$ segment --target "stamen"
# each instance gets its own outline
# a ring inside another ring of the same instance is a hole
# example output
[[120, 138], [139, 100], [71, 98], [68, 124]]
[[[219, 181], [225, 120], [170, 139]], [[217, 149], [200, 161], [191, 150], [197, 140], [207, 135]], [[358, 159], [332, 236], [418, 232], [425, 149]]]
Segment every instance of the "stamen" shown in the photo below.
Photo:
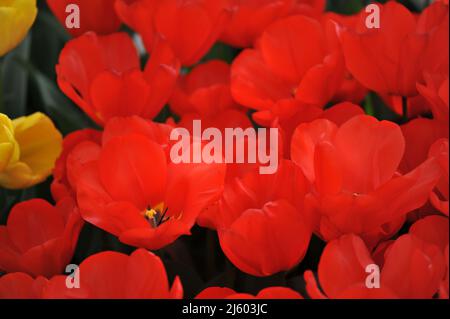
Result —
[[168, 208], [169, 207], [164, 207], [164, 203], [161, 203], [154, 207], [155, 208], [148, 207], [142, 214], [146, 220], [150, 223], [153, 228], [155, 228], [166, 222], [170, 220], [171, 216], [167, 216]]
[[164, 212], [159, 220], [157, 225], [159, 226], [160, 225], [164, 222], [168, 220], [169, 218], [170, 220], [170, 217], [165, 220], [164, 221], [164, 217], [165, 217], [168, 210], [168, 207], [166, 207], [164, 211]]

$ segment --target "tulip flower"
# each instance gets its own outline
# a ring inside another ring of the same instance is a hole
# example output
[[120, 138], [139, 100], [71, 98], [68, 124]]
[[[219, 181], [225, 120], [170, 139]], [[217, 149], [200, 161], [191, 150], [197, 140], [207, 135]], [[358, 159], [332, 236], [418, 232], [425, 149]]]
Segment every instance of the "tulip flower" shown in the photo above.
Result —
[[44, 298], [61, 299], [157, 299], [181, 299], [183, 295], [183, 289], [179, 277], [176, 277], [171, 287], [170, 286], [164, 265], [159, 257], [143, 249], [138, 249], [129, 256], [121, 253], [107, 251], [93, 255], [84, 260], [79, 266], [80, 282], [80, 289], [68, 289], [66, 286], [66, 276], [58, 276], [51, 279], [43, 294]]
[[303, 299], [303, 297], [297, 292], [289, 288], [281, 287], [272, 287], [266, 288], [262, 290], [255, 296], [251, 295], [252, 294], [238, 293], [232, 289], [224, 287], [210, 287], [205, 289], [196, 296], [195, 299]]
[[417, 88], [419, 92], [428, 102], [433, 113], [433, 117], [437, 120], [442, 122], [448, 126], [449, 124], [449, 82], [448, 75], [438, 75], [432, 76], [426, 73], [425, 77], [426, 85], [418, 83]]
[[179, 64], [164, 41], [159, 42], [145, 68], [143, 73], [140, 69], [140, 61], [135, 47], [131, 39], [124, 33], [117, 33], [106, 36], [98, 36], [92, 33], [88, 33], [80, 37], [68, 42], [60, 55], [59, 63], [56, 68], [58, 84], [62, 91], [99, 125], [104, 125], [111, 117], [138, 115], [145, 118], [151, 119], [158, 114], [170, 97], [178, 76]]
[[[338, 89], [333, 98], [333, 102], [351, 102], [357, 104], [364, 100], [367, 95], [369, 90], [365, 87], [358, 81], [355, 79], [346, 66], [345, 74], [339, 89]], [[324, 21], [331, 20], [336, 24], [334, 25], [344, 26], [348, 28], [354, 27], [358, 21], [358, 16], [354, 15], [345, 15], [339, 14], [332, 12], [327, 12], [323, 14], [321, 19]], [[338, 38], [335, 39], [338, 41]]]
[[405, 153], [400, 166], [400, 170], [402, 173], [406, 173], [416, 168], [428, 158], [431, 146], [439, 139], [444, 138], [448, 138], [449, 135], [448, 128], [449, 127], [438, 121], [424, 118], [417, 118], [401, 126], [402, 132], [405, 139]]
[[[0, 112], [0, 204], [5, 225], [0, 225], [0, 298], [57, 299], [182, 299], [184, 290], [195, 299], [338, 299], [449, 299], [449, 0], [430, 1], [413, 9], [402, 1], [376, 1], [353, 15], [354, 6], [321, 0], [48, 0], [41, 3], [71, 37], [60, 50], [55, 76], [59, 89], [93, 121], [95, 128], [81, 128], [63, 137], [49, 118], [39, 112], [13, 120]], [[37, 16], [37, 0], [0, 0], [0, 59], [21, 42]], [[18, 60], [37, 62], [35, 48], [41, 27], [33, 29], [33, 49]], [[185, 306], [182, 313], [210, 314], [220, 308]], [[14, 84], [13, 68], [8, 66], [2, 79]], [[228, 309], [238, 315], [250, 309], [237, 307]], [[50, 195], [39, 184], [50, 181]], [[258, 314], [271, 310], [256, 303]], [[22, 97], [35, 102], [33, 90]], [[7, 103], [14, 92], [6, 90]], [[123, 254], [130, 247], [137, 250]]]
[[11, 120], [4, 114], [0, 114], [0, 186], [9, 189], [17, 189], [28, 188], [45, 180], [51, 173], [55, 163], [61, 151], [62, 137], [49, 118], [41, 113], [35, 113], [32, 115], [26, 116]]
[[17, 46], [25, 37], [34, 22], [37, 15], [37, 11], [36, 0], [0, 0], [0, 57], [4, 55]]
[[137, 117], [130, 118], [117, 118], [109, 121], [103, 134], [101, 145], [91, 141], [83, 141], [74, 148], [67, 158], [67, 177], [75, 187], [77, 199], [83, 219], [106, 231], [118, 236], [119, 240], [128, 245], [150, 249], [159, 249], [171, 243], [182, 235], [188, 235], [198, 215], [205, 207], [218, 198], [222, 189], [225, 173], [225, 164], [175, 164], [171, 162], [168, 150], [170, 127], [149, 122]]
[[[101, 143], [101, 132], [91, 129], [82, 130], [76, 131], [66, 136], [63, 141], [63, 150], [59, 158], [57, 159], [53, 173], [53, 180], [51, 186], [51, 191], [54, 199], [58, 201], [68, 196], [76, 199], [75, 183], [74, 185], [75, 176], [67, 176], [67, 166], [72, 163], [69, 157], [73, 149], [83, 142], [91, 141], [97, 145]], [[85, 158], [89, 161], [89, 156]]]
[[181, 2], [177, 0], [137, 0], [133, 1], [123, 0], [118, 0], [116, 4], [117, 12], [122, 21], [142, 36], [147, 50], [152, 51], [154, 47], [154, 42], [158, 34], [167, 40], [176, 55], [184, 66], [189, 66], [195, 64], [206, 54], [216, 41], [224, 29], [231, 15], [231, 9], [227, 0], [217, 0], [213, 1], [205, 0], [197, 0], [185, 2]]
[[[98, 34], [107, 34], [112, 33], [118, 30], [121, 24], [121, 22], [115, 12], [114, 5], [114, 1], [108, 0], [98, 0], [94, 1], [90, 0], [47, 0], [47, 4], [56, 17], [64, 27], [72, 36], [77, 37], [87, 32], [92, 31]], [[66, 23], [67, 19], [72, 12], [67, 10], [69, 5], [78, 5], [79, 21], [79, 28], [69, 28]]]
[[61, 273], [70, 262], [75, 249], [82, 223], [78, 210], [70, 198], [59, 201], [55, 207], [42, 199], [35, 199], [19, 203], [13, 207], [8, 217], [6, 226], [0, 226], [0, 270], [7, 272], [24, 272], [32, 276], [40, 276], [49, 277]]
[[430, 149], [429, 156], [432, 158], [436, 158], [442, 170], [442, 176], [439, 182], [436, 186], [435, 192], [432, 193], [430, 199], [435, 208], [444, 214], [448, 216], [449, 214], [449, 139], [440, 139], [433, 144]]
[[360, 106], [347, 102], [337, 104], [332, 107], [325, 110], [314, 106], [306, 105], [296, 100], [283, 100], [274, 105], [270, 110], [266, 110], [253, 113], [253, 120], [260, 125], [268, 127], [275, 127], [279, 129], [284, 145], [284, 154], [289, 154], [290, 152], [292, 136], [297, 126], [303, 123], [307, 123], [320, 118], [327, 119], [338, 125], [340, 125], [355, 116], [364, 114], [363, 110]]
[[291, 158], [301, 168], [308, 180], [312, 183], [314, 191], [305, 199], [315, 218], [316, 231], [326, 240], [337, 238], [344, 234], [352, 233], [361, 235], [371, 247], [383, 238], [388, 238], [399, 229], [406, 214], [426, 203], [429, 195], [441, 177], [442, 173], [435, 158], [431, 158], [405, 175], [400, 175], [398, 168], [404, 153], [405, 143], [400, 127], [392, 122], [377, 120], [371, 116], [361, 115], [352, 118], [339, 127], [328, 120], [317, 120], [307, 124], [301, 124], [296, 130], [292, 139]]
[[[401, 127], [406, 142], [405, 153], [400, 166], [400, 171], [406, 173], [414, 169], [430, 157], [436, 158], [441, 168], [442, 176], [435, 189], [430, 195], [430, 201], [438, 210], [447, 215], [448, 215], [448, 190], [449, 186], [448, 177], [448, 126], [440, 121], [420, 118], [411, 121]], [[431, 212], [423, 212], [428, 214]]]
[[318, 270], [318, 276], [323, 292], [321, 292], [311, 271], [305, 273], [306, 286], [308, 294], [313, 298], [322, 298], [345, 299], [349, 298], [368, 299], [392, 299], [396, 298], [409, 299], [419, 299], [432, 298], [438, 292], [440, 284], [445, 272], [445, 261], [442, 252], [434, 245], [429, 244], [412, 235], [403, 235], [394, 242], [385, 253], [384, 265], [380, 267], [378, 288], [368, 288], [367, 279], [370, 273], [365, 271], [369, 265], [376, 265], [362, 239], [354, 235], [346, 235], [328, 243], [320, 259]]
[[310, 16], [318, 16], [325, 10], [325, 0], [283, 0], [279, 1], [265, 0], [232, 0], [233, 10], [232, 18], [220, 38], [221, 41], [235, 47], [245, 48], [253, 46], [256, 40], [267, 26], [278, 19], [291, 14], [304, 14]]
[[42, 298], [43, 290], [49, 281], [43, 277], [39, 277], [36, 279], [24, 273], [11, 273], [0, 277], [0, 299], [38, 299]]
[[376, 4], [380, 10], [380, 28], [367, 28], [366, 21], [368, 15], [365, 11], [361, 13], [358, 23], [353, 27], [342, 27], [339, 32], [347, 66], [353, 76], [366, 87], [381, 94], [396, 96], [409, 97], [417, 95], [416, 82], [422, 82], [424, 72], [433, 73], [448, 71], [448, 5], [441, 2], [435, 2], [423, 11], [418, 19], [406, 8], [395, 1], [389, 1], [384, 5]]
[[322, 107], [331, 100], [341, 85], [344, 75], [345, 68], [339, 46], [328, 40], [335, 36], [335, 32], [330, 21], [322, 23], [305, 16], [296, 15], [276, 21], [268, 27], [257, 41], [256, 48], [244, 50], [234, 61], [232, 65], [231, 76], [232, 95], [237, 102], [249, 108], [259, 110], [269, 110], [278, 102], [285, 100], [295, 99], [307, 105]]
[[171, 108], [182, 119], [178, 122], [178, 126], [184, 127], [192, 129], [192, 120], [201, 118], [203, 127], [215, 127], [224, 130], [225, 128], [236, 127], [247, 128], [253, 126], [243, 108], [233, 101], [230, 88], [230, 66], [224, 62], [219, 60], [212, 60], [194, 67], [188, 74], [180, 77], [169, 103]]
[[42, 277], [34, 279], [22, 273], [15, 273], [6, 275], [0, 278], [0, 298], [39, 299], [144, 299], [182, 299], [183, 290], [180, 280], [176, 277], [171, 287], [162, 261], [155, 255], [140, 248], [128, 256], [124, 254], [110, 251], [103, 252], [90, 256], [81, 263], [78, 268], [79, 280], [79, 288], [70, 289], [66, 286], [67, 276], [56, 276], [48, 280]]
[[436, 215], [431, 215], [433, 216], [428, 216], [415, 222], [409, 229], [409, 234], [418, 238], [425, 242], [436, 246], [444, 253], [449, 243], [449, 221], [447, 217]]
[[309, 243], [311, 232], [308, 216], [303, 209], [303, 199], [308, 190], [304, 176], [290, 161], [284, 161], [274, 175], [261, 175], [256, 171], [251, 171], [241, 177], [236, 178], [226, 187], [216, 210], [212, 211], [206, 216], [202, 216], [204, 224], [217, 230], [222, 249], [231, 262], [242, 271], [255, 276], [267, 276], [282, 271], [286, 271], [297, 265], [303, 258]]
[[220, 38], [223, 42], [232, 46], [244, 48], [252, 46], [259, 35], [263, 32], [266, 27], [278, 18], [286, 16], [292, 10], [294, 1], [292, 0], [286, 0], [274, 2], [269, 0], [259, 1], [248, 1], [234, 0], [232, 3], [234, 6], [233, 16]]
[[419, 220], [413, 224], [409, 230], [409, 234], [429, 244], [439, 248], [444, 256], [446, 263], [446, 272], [445, 276], [441, 282], [439, 289], [439, 297], [443, 299], [449, 299], [449, 226], [449, 220], [445, 217], [436, 215], [432, 215]]

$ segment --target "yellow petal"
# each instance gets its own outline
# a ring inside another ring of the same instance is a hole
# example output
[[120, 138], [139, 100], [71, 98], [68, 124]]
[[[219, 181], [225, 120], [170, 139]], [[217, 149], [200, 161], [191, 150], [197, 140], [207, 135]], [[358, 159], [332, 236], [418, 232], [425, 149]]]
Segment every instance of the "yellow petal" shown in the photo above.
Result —
[[41, 113], [35, 113], [35, 114], [13, 120], [15, 137], [20, 149], [20, 161], [26, 163], [32, 170], [36, 174], [49, 176], [54, 167], [54, 165], [62, 150], [62, 136], [48, 117]]
[[9, 164], [11, 160], [14, 151], [14, 147], [13, 144], [9, 143], [0, 143], [0, 173], [2, 173], [6, 168]]
[[0, 144], [4, 144], [0, 150], [0, 172], [3, 171], [8, 164], [18, 161], [20, 155], [19, 148], [14, 136], [14, 128], [11, 120], [4, 114], [0, 113]]
[[0, 174], [0, 185], [5, 188], [10, 189], [24, 189], [32, 186], [44, 181], [46, 177], [34, 175], [32, 171], [25, 163], [19, 162], [9, 166], [6, 171]]
[[34, 22], [37, 14], [36, 0], [0, 0], [0, 57], [16, 47], [24, 38]]
[[[62, 149], [62, 136], [48, 117], [41, 113], [36, 113], [29, 116], [19, 118], [12, 121], [12, 130], [14, 134], [12, 146], [14, 150], [10, 150], [7, 146], [3, 146], [5, 151], [1, 153], [0, 158], [4, 157], [4, 162], [7, 162], [8, 152], [12, 152], [8, 163], [3, 165], [3, 170], [0, 171], [0, 186], [11, 189], [16, 189], [30, 187], [45, 180], [52, 172], [56, 161], [60, 154]], [[15, 149], [19, 149], [19, 158], [15, 160]], [[2, 126], [5, 133], [8, 124], [4, 125], [0, 123], [0, 131]], [[1, 121], [6, 122], [4, 118]]]
[[0, 113], [0, 125], [1, 125], [5, 126], [8, 130], [12, 132], [13, 130], [13, 126], [12, 122], [9, 118], [9, 117], [2, 113]]

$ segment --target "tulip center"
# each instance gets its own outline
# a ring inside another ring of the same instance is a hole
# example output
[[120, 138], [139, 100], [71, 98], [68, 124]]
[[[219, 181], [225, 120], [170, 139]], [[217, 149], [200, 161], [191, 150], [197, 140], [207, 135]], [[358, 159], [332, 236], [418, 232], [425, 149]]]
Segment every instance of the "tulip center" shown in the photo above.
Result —
[[161, 203], [151, 208], [150, 207], [146, 209], [143, 213], [144, 218], [146, 219], [153, 228], [156, 228], [171, 218], [167, 215], [168, 207], [164, 207], [164, 203]]

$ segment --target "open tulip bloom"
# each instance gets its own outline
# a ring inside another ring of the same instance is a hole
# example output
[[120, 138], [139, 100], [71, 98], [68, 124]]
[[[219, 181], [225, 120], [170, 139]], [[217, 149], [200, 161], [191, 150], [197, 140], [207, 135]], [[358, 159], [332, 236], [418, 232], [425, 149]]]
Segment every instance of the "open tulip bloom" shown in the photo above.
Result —
[[[0, 299], [193, 299], [195, 303], [207, 299], [296, 299], [299, 303], [309, 299], [449, 299], [449, 0], [361, 1], [291, 0], [45, 0], [0, 0]], [[264, 304], [256, 304], [254, 314], [268, 314]], [[252, 308], [237, 308], [235, 314], [250, 313]], [[198, 313], [190, 303], [186, 313]]]

